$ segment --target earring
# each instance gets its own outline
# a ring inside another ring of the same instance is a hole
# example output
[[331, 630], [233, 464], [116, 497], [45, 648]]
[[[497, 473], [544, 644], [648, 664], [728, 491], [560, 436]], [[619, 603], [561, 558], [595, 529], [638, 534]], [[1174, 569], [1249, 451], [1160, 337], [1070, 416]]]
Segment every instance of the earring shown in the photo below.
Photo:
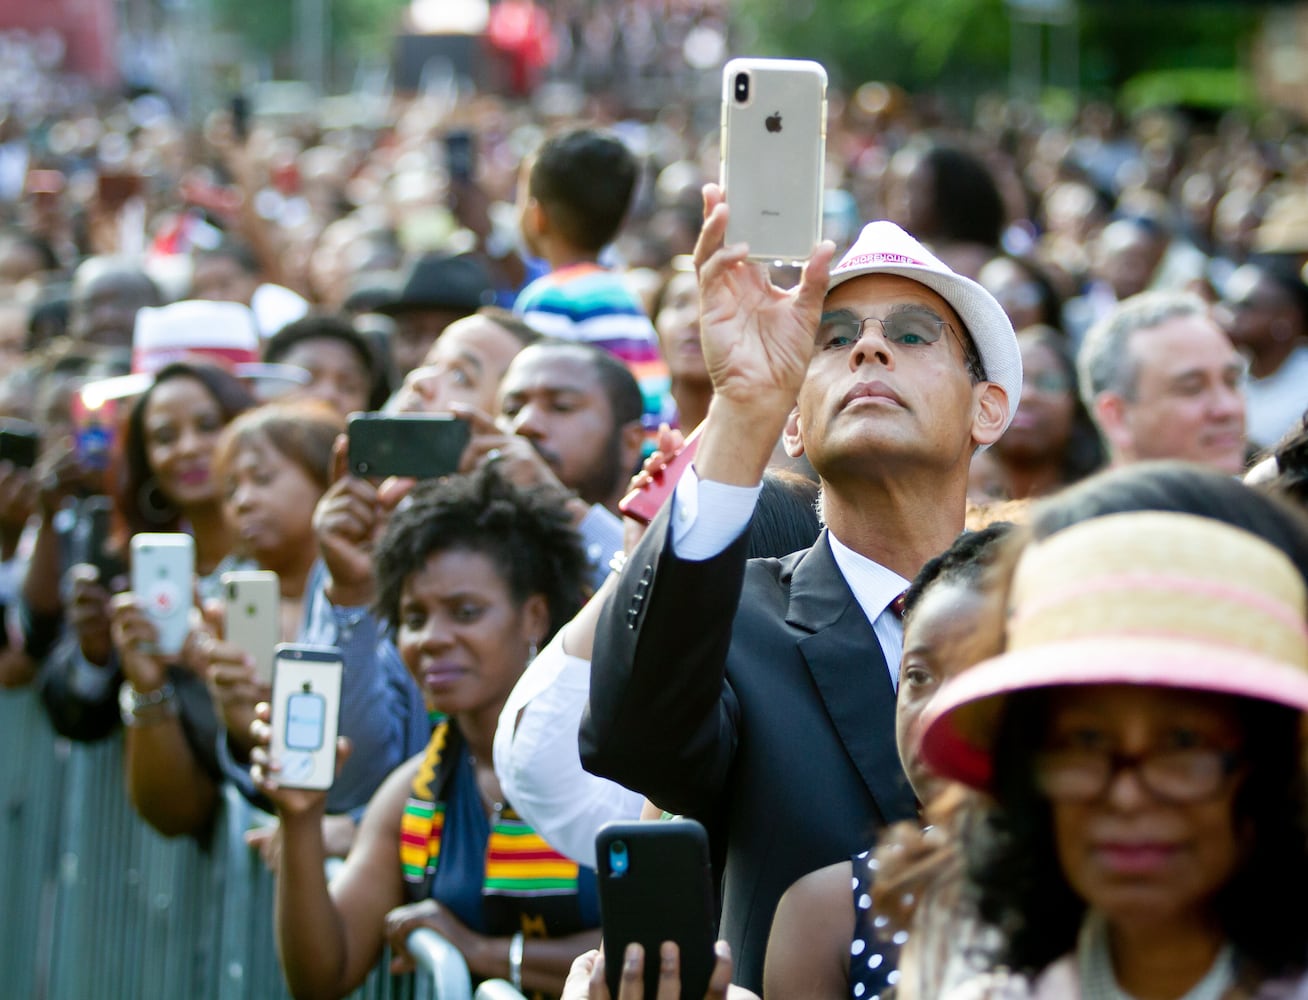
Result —
[[176, 517], [176, 510], [160, 489], [157, 479], [153, 475], [142, 483], [138, 493], [138, 507], [143, 517], [152, 524], [164, 524]]
[[538, 648], [537, 643], [534, 639], [529, 641], [527, 661], [529, 664], [535, 659], [538, 654]]

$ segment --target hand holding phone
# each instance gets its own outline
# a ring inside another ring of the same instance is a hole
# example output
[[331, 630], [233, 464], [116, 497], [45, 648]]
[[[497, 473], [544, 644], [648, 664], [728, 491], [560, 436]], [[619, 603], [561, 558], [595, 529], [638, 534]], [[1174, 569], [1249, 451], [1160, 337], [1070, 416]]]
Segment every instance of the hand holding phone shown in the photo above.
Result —
[[441, 477], [456, 472], [470, 437], [470, 429], [466, 422], [446, 414], [385, 414], [368, 412], [352, 414], [347, 421], [349, 471], [354, 475], [363, 478], [407, 477], [420, 479]]
[[117, 400], [103, 398], [96, 392], [86, 392], [84, 387], [73, 394], [70, 402], [75, 452], [80, 463], [88, 470], [106, 470], [110, 463], [114, 447], [117, 423]]
[[320, 647], [297, 644], [280, 644], [276, 647], [270, 721], [271, 735], [269, 750], [271, 761], [278, 769], [273, 778], [280, 787], [326, 791], [331, 787], [335, 776], [340, 694], [343, 667], [340, 651], [333, 647]]
[[720, 144], [722, 186], [730, 212], [726, 236], [727, 243], [747, 242], [750, 259], [799, 265], [811, 256], [820, 238], [825, 161], [827, 73], [820, 64], [807, 60], [743, 58], [730, 60], [723, 70], [722, 117]]
[[624, 515], [644, 524], [648, 524], [675, 490], [680, 478], [693, 461], [698, 445], [703, 424], [700, 424], [683, 442], [659, 471], [649, 474], [644, 483], [633, 489], [620, 500], [619, 509]]
[[138, 533], [131, 538], [131, 589], [158, 632], [153, 652], [163, 656], [174, 657], [180, 654], [191, 626], [190, 613], [194, 605], [194, 542], [191, 536], [184, 533]]
[[692, 819], [606, 824], [596, 836], [605, 972], [611, 996], [618, 997], [625, 950], [632, 941], [644, 948], [644, 996], [651, 997], [658, 993], [660, 945], [667, 940], [677, 944], [680, 955], [682, 1000], [703, 1000], [715, 963], [716, 897], [704, 828]]
[[127, 567], [120, 554], [111, 548], [113, 502], [108, 496], [98, 494], [82, 498], [76, 505], [76, 517], [70, 540], [71, 564], [88, 564], [96, 569], [98, 583], [112, 593], [124, 586]]
[[271, 684], [273, 677], [274, 652], [280, 638], [280, 620], [281, 598], [279, 578], [274, 571], [230, 571], [221, 576], [223, 599], [223, 636], [225, 641], [238, 648], [254, 661], [256, 677], [264, 684]]

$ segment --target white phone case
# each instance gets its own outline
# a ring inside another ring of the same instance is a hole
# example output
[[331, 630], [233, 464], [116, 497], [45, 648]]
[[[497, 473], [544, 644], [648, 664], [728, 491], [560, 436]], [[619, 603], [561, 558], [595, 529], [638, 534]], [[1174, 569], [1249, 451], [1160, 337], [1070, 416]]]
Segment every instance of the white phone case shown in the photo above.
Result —
[[178, 655], [191, 628], [190, 615], [193, 604], [194, 570], [194, 542], [191, 536], [183, 533], [139, 533], [131, 538], [131, 590], [142, 602], [158, 631], [157, 652], [165, 656]]
[[224, 598], [224, 637], [254, 659], [256, 672], [262, 683], [272, 683], [274, 650], [280, 639], [280, 589], [278, 575], [273, 571], [252, 570], [224, 572], [221, 579]]
[[280, 644], [276, 647], [271, 711], [270, 759], [280, 767], [274, 776], [282, 787], [319, 790], [330, 789], [335, 776], [336, 744], [343, 665], [339, 649], [295, 644]]
[[730, 211], [725, 242], [747, 242], [752, 260], [800, 264], [813, 253], [821, 234], [827, 110], [826, 97], [827, 74], [821, 64], [807, 60], [741, 58], [729, 60], [723, 71], [721, 131], [721, 182]]

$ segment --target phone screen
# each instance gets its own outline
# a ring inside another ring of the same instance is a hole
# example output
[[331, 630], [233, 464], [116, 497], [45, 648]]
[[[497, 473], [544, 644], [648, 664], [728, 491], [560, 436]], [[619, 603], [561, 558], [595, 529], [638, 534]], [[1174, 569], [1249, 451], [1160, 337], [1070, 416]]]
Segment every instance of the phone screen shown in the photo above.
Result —
[[96, 405], [89, 405], [80, 390], [73, 394], [70, 405], [74, 431], [74, 446], [79, 459], [86, 468], [93, 470], [105, 470], [109, 465], [113, 451], [117, 416], [117, 403], [113, 400], [96, 400]]
[[309, 692], [303, 692], [289, 696], [287, 703], [287, 719], [285, 737], [287, 749], [312, 752], [321, 748], [325, 718], [325, 700], [321, 695]]
[[270, 752], [281, 768], [279, 781], [284, 787], [325, 790], [331, 788], [335, 775], [335, 747], [339, 721], [340, 687], [343, 666], [339, 648], [317, 647], [283, 643], [274, 648]]

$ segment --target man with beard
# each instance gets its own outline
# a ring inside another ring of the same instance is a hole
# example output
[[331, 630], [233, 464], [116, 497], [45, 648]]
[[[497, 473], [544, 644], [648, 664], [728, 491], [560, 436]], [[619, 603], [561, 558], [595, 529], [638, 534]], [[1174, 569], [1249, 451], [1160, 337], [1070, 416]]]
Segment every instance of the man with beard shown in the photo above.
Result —
[[578, 342], [542, 341], [523, 349], [510, 365], [500, 385], [498, 421], [456, 404], [450, 409], [473, 424], [474, 433], [461, 471], [469, 471], [481, 462], [501, 462], [504, 473], [518, 485], [554, 481], [577, 494], [571, 506], [598, 586], [607, 574], [610, 558], [622, 545], [622, 527], [617, 506], [639, 461], [643, 438], [641, 419], [643, 403], [638, 383], [626, 366], [603, 350]]

